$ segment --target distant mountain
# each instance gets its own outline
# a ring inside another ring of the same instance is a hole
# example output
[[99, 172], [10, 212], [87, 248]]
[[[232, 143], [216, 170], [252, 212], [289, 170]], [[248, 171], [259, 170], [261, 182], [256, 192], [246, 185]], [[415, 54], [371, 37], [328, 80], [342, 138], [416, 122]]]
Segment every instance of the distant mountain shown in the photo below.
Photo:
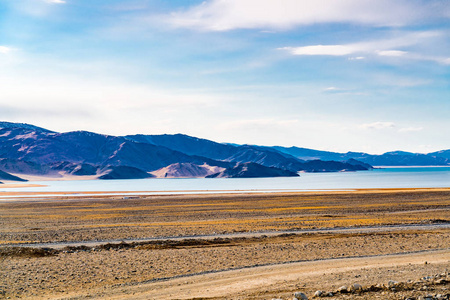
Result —
[[273, 149], [293, 156], [298, 159], [307, 160], [313, 160], [342, 161], [347, 161], [351, 159], [354, 159], [373, 166], [411, 166], [446, 165], [450, 165], [450, 150], [445, 150], [427, 154], [422, 154], [400, 151], [389, 152], [379, 155], [374, 155], [358, 152], [353, 152], [341, 153], [315, 150], [311, 149], [294, 147], [288, 147], [274, 146]]
[[10, 174], [6, 172], [0, 170], [0, 178], [1, 180], [12, 181], [28, 181], [26, 180], [21, 178]]
[[370, 166], [366, 167], [364, 163], [361, 163], [355, 160], [351, 161], [351, 163], [334, 161], [311, 160], [304, 163], [304, 171], [311, 172], [328, 172], [351, 171], [358, 171], [367, 170], [373, 168]]
[[155, 176], [137, 168], [126, 166], [109, 166], [111, 167], [107, 167], [106, 172], [98, 178], [101, 179], [105, 180], [116, 179], [141, 179], [155, 177]]
[[211, 141], [209, 140], [193, 137], [182, 134], [178, 134], [170, 135], [166, 134], [162, 135], [144, 135], [141, 134], [137, 135], [129, 135], [124, 137], [135, 142], [145, 143], [160, 146], [179, 151], [188, 155], [208, 157], [212, 159], [225, 160], [236, 152], [236, 147]]
[[253, 162], [270, 167], [276, 167], [296, 171], [301, 170], [301, 165], [299, 160], [292, 156], [283, 154], [273, 149], [247, 145], [235, 146], [217, 143], [209, 140], [201, 139], [180, 134], [170, 135], [131, 135], [124, 137], [134, 142], [149, 143], [158, 146], [162, 146], [174, 150], [182, 152], [188, 155], [204, 157], [214, 160], [229, 162]]
[[429, 156], [440, 158], [444, 158], [450, 160], [450, 149], [446, 150], [443, 150], [427, 154]]
[[141, 169], [145, 171], [152, 171], [176, 162], [192, 162], [203, 164], [204, 161], [200, 158], [194, 158], [186, 154], [163, 147], [150, 144], [134, 142], [122, 137], [109, 136], [88, 132], [82, 131], [63, 133], [55, 133], [19, 128], [0, 128], [0, 158], [5, 158], [11, 161], [24, 161], [30, 164], [35, 163], [41, 165], [47, 165], [64, 162], [90, 164], [100, 166], [112, 165], [113, 166], [125, 165]]
[[214, 166], [210, 166], [206, 164], [200, 165], [195, 164], [191, 163], [176, 163], [160, 169], [156, 171], [152, 172], [152, 174], [159, 178], [200, 178], [205, 177], [212, 174], [218, 173], [226, 169], [222, 167]]
[[181, 134], [167, 135], [140, 135], [114, 136], [82, 131], [59, 133], [29, 124], [4, 122], [0, 122], [0, 170], [14, 176], [28, 175], [61, 177], [66, 176], [89, 176], [103, 179], [165, 177], [206, 177], [294, 176], [290, 173], [305, 172], [329, 172], [370, 170], [373, 166], [450, 165], [450, 150], [444, 150], [426, 154], [397, 151], [388, 152], [380, 155], [375, 155], [359, 152], [342, 153], [295, 147], [290, 147], [225, 144]]
[[304, 148], [294, 147], [288, 147], [274, 146], [270, 147], [280, 152], [288, 154], [293, 156], [299, 159], [306, 160], [345, 160], [345, 154], [325, 151], [316, 150]]
[[260, 165], [256, 163], [246, 162], [248, 163], [237, 164], [236, 166], [211, 175], [206, 176], [206, 178], [242, 178], [265, 177], [285, 177], [300, 176], [294, 172], [273, 167], [267, 167]]
[[53, 171], [51, 166], [49, 166], [17, 159], [4, 158], [0, 158], [0, 169], [9, 173], [21, 174], [36, 175], [45, 175]]
[[26, 129], [34, 131], [38, 131], [47, 132], [51, 133], [52, 131], [43, 128], [28, 124], [22, 123], [14, 123], [10, 122], [0, 121], [0, 128], [3, 128], [8, 129], [8, 128], [12, 129], [17, 128]]

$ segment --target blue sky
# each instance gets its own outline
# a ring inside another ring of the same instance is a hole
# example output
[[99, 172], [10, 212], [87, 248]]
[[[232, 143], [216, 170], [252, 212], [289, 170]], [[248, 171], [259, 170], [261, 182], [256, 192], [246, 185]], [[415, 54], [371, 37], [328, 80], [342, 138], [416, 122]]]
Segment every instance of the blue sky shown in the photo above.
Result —
[[182, 133], [223, 142], [293, 146], [335, 151], [362, 151], [372, 153], [400, 150], [425, 153], [450, 148], [450, 2], [427, 0], [339, 0], [241, 0], [181, 1], [135, 0], [126, 1], [41, 0], [2, 0], [0, 6], [0, 120], [29, 123], [58, 131], [84, 130], [117, 135], [139, 133], [147, 134]]

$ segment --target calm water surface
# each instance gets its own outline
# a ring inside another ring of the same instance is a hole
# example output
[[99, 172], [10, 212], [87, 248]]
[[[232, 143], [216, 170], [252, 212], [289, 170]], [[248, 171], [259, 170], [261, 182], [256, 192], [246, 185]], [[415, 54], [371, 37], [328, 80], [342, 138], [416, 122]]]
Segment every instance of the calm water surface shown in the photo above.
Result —
[[33, 187], [0, 189], [0, 197], [2, 192], [89, 192], [98, 191], [109, 192], [132, 191], [137, 193], [142, 192], [151, 192], [155, 193], [207, 191], [207, 192], [222, 191], [232, 192], [237, 191], [258, 191], [307, 190], [373, 188], [405, 188], [450, 187], [450, 167], [399, 167], [378, 169], [370, 171], [327, 173], [301, 173], [299, 177], [260, 178], [218, 179], [207, 179], [203, 178], [189, 179], [155, 179], [121, 180], [104, 181], [100, 180], [82, 181], [38, 181], [33, 183], [47, 185], [43, 187]]

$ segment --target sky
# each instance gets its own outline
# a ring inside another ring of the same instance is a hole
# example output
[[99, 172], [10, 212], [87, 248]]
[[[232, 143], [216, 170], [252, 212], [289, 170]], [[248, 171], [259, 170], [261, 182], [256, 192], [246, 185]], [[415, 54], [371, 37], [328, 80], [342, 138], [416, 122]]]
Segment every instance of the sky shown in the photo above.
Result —
[[0, 121], [28, 123], [60, 132], [83, 130], [112, 135], [181, 133], [222, 142], [246, 144], [293, 146], [340, 152], [361, 151], [376, 154], [397, 150], [426, 153], [450, 148], [450, 0], [210, 0], [204, 1], [182, 0], [0, 0]]

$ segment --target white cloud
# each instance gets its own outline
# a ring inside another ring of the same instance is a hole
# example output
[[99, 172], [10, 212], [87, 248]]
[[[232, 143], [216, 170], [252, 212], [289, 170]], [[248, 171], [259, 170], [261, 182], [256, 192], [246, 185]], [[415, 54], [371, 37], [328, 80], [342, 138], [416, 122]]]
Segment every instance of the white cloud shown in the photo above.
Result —
[[441, 17], [445, 18], [450, 10], [446, 6], [439, 5], [440, 1], [436, 0], [427, 2], [400, 0], [317, 0], [313, 1], [308, 0], [211, 0], [183, 11], [172, 13], [168, 19], [173, 26], [190, 28], [209, 31], [224, 31], [238, 29], [250, 29], [254, 28], [273, 29], [287, 29], [298, 26], [322, 23], [352, 23], [377, 26], [401, 26], [409, 24], [415, 24], [423, 20]]
[[418, 132], [423, 130], [423, 127], [404, 127], [406, 128], [401, 128], [400, 127], [399, 132], [403, 133], [414, 132]]
[[0, 46], [0, 53], [3, 54], [7, 54], [12, 51], [12, 48], [4, 46]]
[[341, 89], [334, 87], [328, 87], [323, 90], [328, 91], [332, 91], [341, 90]]
[[379, 122], [368, 123], [360, 125], [359, 127], [363, 129], [385, 129], [392, 128], [396, 127], [395, 123], [391, 122], [383, 122], [379, 121]]
[[277, 49], [287, 51], [292, 55], [303, 55], [332, 56], [367, 55], [365, 56], [355, 56], [347, 58], [350, 60], [357, 60], [364, 59], [370, 55], [376, 57], [388, 57], [415, 60], [419, 60], [432, 61], [443, 64], [450, 64], [450, 58], [418, 54], [410, 51], [398, 50], [398, 48], [411, 47], [427, 44], [430, 40], [442, 38], [447, 33], [436, 31], [425, 31], [421, 32], [410, 32], [384, 39], [337, 45], [312, 45], [297, 47], [284, 47]]
[[354, 89], [340, 88], [332, 86], [333, 87], [328, 87], [322, 90], [324, 93], [331, 94], [350, 95], [355, 95], [364, 96], [369, 95], [365, 92], [358, 91]]
[[379, 50], [378, 55], [383, 56], [387, 56], [398, 57], [403, 56], [409, 52], [397, 50], [383, 50], [385, 51], [380, 51]]
[[315, 46], [295, 47], [290, 47], [278, 48], [281, 50], [287, 50], [294, 55], [324, 55], [339, 56], [348, 55], [358, 51], [358, 49], [351, 45], [313, 45]]
[[64, 0], [44, 0], [48, 3], [57, 4], [64, 4], [67, 2]]
[[353, 57], [347, 58], [350, 60], [363, 60], [366, 58], [362, 56], [356, 56], [358, 57]]

